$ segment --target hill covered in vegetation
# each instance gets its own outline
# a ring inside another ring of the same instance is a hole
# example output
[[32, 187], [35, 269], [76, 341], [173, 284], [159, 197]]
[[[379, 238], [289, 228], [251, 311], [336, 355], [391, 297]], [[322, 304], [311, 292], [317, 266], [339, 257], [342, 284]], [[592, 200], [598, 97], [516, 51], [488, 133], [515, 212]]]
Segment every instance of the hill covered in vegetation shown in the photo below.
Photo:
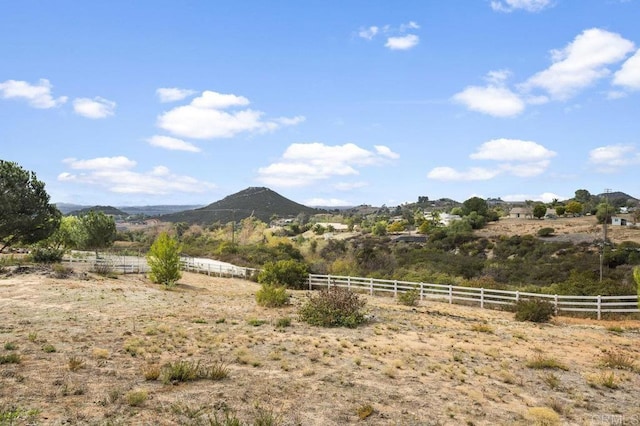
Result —
[[295, 217], [300, 214], [311, 215], [321, 213], [323, 210], [308, 207], [288, 199], [266, 187], [249, 187], [249, 188], [228, 196], [223, 199], [210, 204], [204, 207], [172, 214], [159, 216], [161, 220], [174, 223], [183, 222], [190, 224], [209, 224], [217, 222], [226, 223], [232, 221], [238, 221], [250, 217], [254, 217], [268, 223], [274, 217], [286, 218]]

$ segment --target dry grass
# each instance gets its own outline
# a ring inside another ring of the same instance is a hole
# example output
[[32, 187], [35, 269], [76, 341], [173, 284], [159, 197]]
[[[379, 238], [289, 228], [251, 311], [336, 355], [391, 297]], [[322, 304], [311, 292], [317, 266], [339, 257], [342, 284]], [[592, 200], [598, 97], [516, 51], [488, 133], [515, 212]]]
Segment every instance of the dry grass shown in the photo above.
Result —
[[[15, 353], [22, 362], [0, 364], [0, 416], [18, 413], [21, 424], [204, 424], [213, 419], [237, 419], [241, 424], [275, 421], [282, 425], [405, 424], [481, 425], [588, 424], [599, 418], [640, 419], [638, 368], [640, 323], [557, 318], [547, 325], [515, 322], [511, 313], [422, 301], [414, 310], [398, 304], [392, 298], [363, 296], [375, 321], [354, 329], [314, 327], [299, 321], [295, 310], [306, 300], [305, 292], [292, 290], [291, 307], [265, 308], [256, 305], [254, 294], [260, 286], [246, 281], [221, 279], [187, 273], [173, 291], [166, 291], [140, 276], [109, 278], [93, 276], [88, 280], [54, 279], [38, 273], [0, 279], [0, 341], [14, 344], [12, 351], [0, 348], [3, 358]], [[182, 367], [184, 375], [167, 379], [167, 365]], [[191, 377], [189, 367], [196, 367], [195, 380], [180, 380]], [[610, 327], [621, 327], [625, 332], [613, 334]], [[218, 368], [228, 377], [220, 381]], [[47, 343], [56, 351], [42, 350]]]

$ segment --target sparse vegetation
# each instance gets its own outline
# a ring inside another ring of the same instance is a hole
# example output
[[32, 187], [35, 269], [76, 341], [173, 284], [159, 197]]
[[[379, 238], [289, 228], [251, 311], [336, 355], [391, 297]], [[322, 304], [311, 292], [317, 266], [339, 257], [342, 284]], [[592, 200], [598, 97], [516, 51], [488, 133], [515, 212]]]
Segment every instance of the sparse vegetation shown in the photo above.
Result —
[[202, 365], [200, 361], [178, 361], [165, 364], [161, 371], [161, 381], [166, 384], [192, 381], [201, 379], [216, 380], [221, 380], [227, 377], [229, 373], [227, 365], [221, 361], [215, 362], [209, 365]]
[[526, 367], [534, 369], [553, 369], [564, 370], [566, 371], [570, 369], [565, 365], [559, 361], [552, 357], [546, 357], [538, 353], [534, 357], [530, 359], [526, 362]]
[[555, 314], [555, 309], [553, 304], [545, 300], [537, 298], [533, 298], [531, 299], [519, 300], [515, 306], [515, 319], [519, 321], [527, 321], [539, 323], [549, 322]]
[[147, 400], [148, 396], [147, 391], [143, 390], [134, 390], [128, 392], [125, 397], [126, 401], [129, 406], [136, 407], [140, 406]]
[[266, 307], [279, 307], [287, 305], [289, 302], [289, 296], [284, 286], [277, 286], [273, 284], [265, 284], [267, 283], [261, 285], [260, 289], [256, 293], [256, 301], [258, 305]]
[[359, 295], [346, 289], [338, 287], [332, 287], [330, 288], [321, 290], [315, 294], [309, 295], [307, 301], [299, 310], [299, 315], [301, 320], [312, 325], [327, 327], [343, 326], [353, 328], [367, 321], [363, 310], [367, 301], [359, 297]]
[[398, 293], [397, 300], [398, 298], [398, 303], [407, 306], [417, 306], [420, 299], [420, 293], [418, 288], [414, 287], [415, 288]]
[[626, 370], [633, 371], [636, 369], [635, 364], [635, 360], [633, 356], [625, 352], [618, 350], [607, 350], [602, 353], [601, 362], [602, 366], [609, 368]]
[[356, 411], [357, 414], [360, 420], [365, 420], [367, 417], [371, 416], [374, 412], [373, 406], [370, 404], [365, 404], [360, 406], [359, 406]]
[[15, 353], [11, 353], [4, 355], [0, 355], [0, 365], [3, 364], [18, 364], [21, 362], [21, 358], [19, 354]]

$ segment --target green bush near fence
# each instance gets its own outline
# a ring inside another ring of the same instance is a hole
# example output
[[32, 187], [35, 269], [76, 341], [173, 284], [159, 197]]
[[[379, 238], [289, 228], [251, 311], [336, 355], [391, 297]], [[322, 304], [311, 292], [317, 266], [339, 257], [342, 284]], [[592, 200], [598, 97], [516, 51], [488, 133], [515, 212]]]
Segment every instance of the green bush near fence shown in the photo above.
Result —
[[549, 322], [551, 318], [555, 315], [555, 308], [553, 304], [548, 301], [538, 298], [534, 298], [532, 299], [522, 299], [517, 302], [515, 306], [515, 319], [519, 321], [527, 321], [539, 323]]

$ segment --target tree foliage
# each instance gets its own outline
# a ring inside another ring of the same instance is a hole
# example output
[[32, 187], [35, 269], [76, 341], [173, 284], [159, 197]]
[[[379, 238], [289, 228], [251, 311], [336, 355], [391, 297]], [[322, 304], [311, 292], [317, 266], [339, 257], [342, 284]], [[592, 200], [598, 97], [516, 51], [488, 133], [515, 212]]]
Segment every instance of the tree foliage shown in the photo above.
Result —
[[181, 246], [178, 241], [169, 236], [166, 232], [161, 232], [152, 245], [146, 257], [151, 270], [149, 276], [152, 282], [163, 284], [167, 286], [174, 286], [177, 281], [181, 278], [180, 263], [180, 258]]
[[0, 160], [0, 253], [6, 248], [19, 242], [27, 244], [32, 244], [47, 238], [58, 228], [61, 218], [61, 214], [55, 206], [49, 203], [49, 196], [45, 190], [45, 184], [38, 180], [35, 173], [25, 170], [16, 163]]
[[95, 250], [96, 252], [100, 249], [106, 248], [111, 246], [116, 237], [116, 228], [114, 218], [102, 212], [97, 212], [93, 210], [79, 218], [79, 228], [76, 241], [79, 248], [90, 250]]
[[305, 286], [305, 282], [308, 276], [308, 269], [306, 264], [293, 260], [282, 260], [275, 262], [267, 262], [258, 276], [258, 283], [277, 286], [284, 286], [288, 288], [299, 289], [303, 289]]
[[565, 208], [566, 213], [573, 214], [581, 214], [583, 210], [583, 204], [580, 202], [575, 200], [573, 201], [568, 202]]
[[541, 203], [534, 205], [533, 212], [533, 216], [539, 219], [543, 218], [545, 216], [546, 212], [547, 209], [545, 205]]
[[471, 212], [475, 212], [479, 215], [486, 216], [488, 210], [488, 206], [487, 201], [483, 199], [478, 197], [472, 197], [463, 202], [463, 212], [465, 216], [470, 214]]

